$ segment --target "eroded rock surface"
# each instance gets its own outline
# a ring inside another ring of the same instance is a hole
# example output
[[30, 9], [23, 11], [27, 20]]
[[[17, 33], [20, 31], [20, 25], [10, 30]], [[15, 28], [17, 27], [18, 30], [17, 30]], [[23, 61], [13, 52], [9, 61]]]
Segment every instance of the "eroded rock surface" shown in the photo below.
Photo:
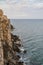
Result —
[[23, 65], [24, 62], [18, 62], [20, 58], [20, 56], [15, 54], [17, 53], [16, 52], [20, 53], [21, 52], [19, 48], [21, 45], [20, 41], [21, 41], [18, 36], [12, 34], [11, 31], [11, 30], [15, 28], [10, 24], [10, 19], [8, 19], [6, 15], [4, 15], [2, 10], [0, 8], [0, 65]]

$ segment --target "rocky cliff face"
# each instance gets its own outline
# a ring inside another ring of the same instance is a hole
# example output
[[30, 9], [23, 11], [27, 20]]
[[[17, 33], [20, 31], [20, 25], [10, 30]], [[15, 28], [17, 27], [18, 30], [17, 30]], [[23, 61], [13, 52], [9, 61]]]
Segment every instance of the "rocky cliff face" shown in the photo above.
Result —
[[0, 8], [0, 65], [24, 65], [24, 62], [19, 61], [20, 57], [19, 55], [16, 55], [16, 52], [19, 53], [22, 51], [18, 48], [21, 47], [21, 42], [20, 44], [21, 41], [18, 36], [12, 34], [11, 31], [13, 29], [14, 29], [12, 25], [10, 24], [10, 20], [8, 19], [6, 15], [4, 15], [2, 10]]

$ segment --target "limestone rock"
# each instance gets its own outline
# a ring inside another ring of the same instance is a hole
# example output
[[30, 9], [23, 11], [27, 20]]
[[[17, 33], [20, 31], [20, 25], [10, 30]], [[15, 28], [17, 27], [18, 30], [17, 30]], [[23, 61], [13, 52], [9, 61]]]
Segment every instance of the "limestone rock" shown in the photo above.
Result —
[[1, 8], [0, 10], [0, 16], [4, 15], [3, 14], [3, 12]]
[[[21, 41], [17, 35], [15, 35], [11, 34], [11, 29], [14, 29], [12, 25], [10, 23], [10, 19], [8, 19], [6, 15], [3, 15], [3, 12], [0, 8], [0, 65], [23, 65], [23, 62], [18, 62], [20, 58], [20, 56], [18, 56], [17, 57], [16, 52], [21, 52], [19, 48], [20, 45], [21, 47], [20, 41]], [[25, 50], [25, 52], [26, 52], [26, 51]]]

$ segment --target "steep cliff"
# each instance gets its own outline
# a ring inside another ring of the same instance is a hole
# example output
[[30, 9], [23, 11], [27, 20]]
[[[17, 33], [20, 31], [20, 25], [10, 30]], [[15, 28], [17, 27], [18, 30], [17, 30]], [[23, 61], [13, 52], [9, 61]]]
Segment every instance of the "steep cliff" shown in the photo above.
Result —
[[6, 15], [4, 15], [2, 10], [0, 8], [0, 65], [23, 65], [25, 63], [20, 61], [19, 62], [20, 56], [16, 54], [17, 52], [20, 53], [22, 51], [18, 48], [21, 47], [21, 42], [20, 44], [21, 41], [17, 35], [13, 35], [11, 32], [12, 29], [13, 31], [14, 27], [10, 24], [10, 19], [8, 19]]

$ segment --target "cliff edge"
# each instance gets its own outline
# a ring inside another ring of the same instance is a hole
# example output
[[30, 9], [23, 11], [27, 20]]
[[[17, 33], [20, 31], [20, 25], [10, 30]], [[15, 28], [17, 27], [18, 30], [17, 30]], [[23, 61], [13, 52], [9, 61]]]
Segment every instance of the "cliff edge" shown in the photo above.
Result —
[[[11, 32], [14, 28], [12, 24], [10, 23], [10, 19], [7, 19], [9, 18], [5, 15], [4, 15], [2, 10], [0, 8], [0, 65], [24, 65], [24, 62], [23, 61], [19, 61], [20, 58], [22, 58], [18, 55], [16, 54], [21, 52], [20, 47], [22, 46], [20, 42], [21, 42], [21, 41], [17, 35], [13, 35]], [[26, 52], [25, 50], [24, 52]]]

